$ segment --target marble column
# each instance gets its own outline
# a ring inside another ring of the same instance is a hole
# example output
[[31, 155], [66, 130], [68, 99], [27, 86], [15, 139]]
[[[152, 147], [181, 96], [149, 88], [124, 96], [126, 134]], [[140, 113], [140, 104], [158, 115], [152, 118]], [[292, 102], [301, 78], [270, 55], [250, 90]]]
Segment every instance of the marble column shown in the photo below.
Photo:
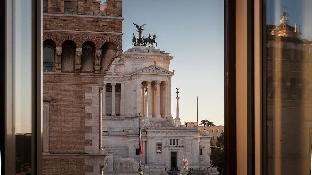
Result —
[[160, 81], [156, 81], [156, 103], [155, 107], [156, 107], [155, 113], [157, 114], [155, 114], [157, 118], [160, 118], [161, 117], [160, 112], [161, 105], [160, 102], [160, 83], [161, 83]]
[[102, 116], [106, 116], [106, 84], [105, 82], [103, 86], [102, 97]]
[[75, 64], [75, 71], [78, 72], [80, 71], [81, 67], [81, 62], [82, 48], [76, 48]]
[[142, 83], [141, 92], [141, 96], [142, 94], [141, 98], [143, 102], [142, 105], [141, 104], [143, 111], [142, 109], [143, 113], [143, 116], [146, 117], [147, 117], [147, 105], [146, 105], [147, 103], [147, 99], [145, 95], [145, 91], [146, 89], [144, 85]]
[[148, 117], [152, 117], [153, 112], [152, 107], [153, 109], [153, 104], [152, 91], [152, 87], [151, 82], [147, 82], [147, 102], [148, 100], [147, 104], [148, 102], [147, 106], [148, 108], [147, 115]]
[[170, 78], [166, 83], [166, 117], [170, 117], [171, 115], [171, 85]]
[[102, 122], [103, 105], [103, 90], [105, 90], [101, 87], [99, 87], [99, 148], [100, 150], [104, 149], [102, 147], [102, 132], [103, 134], [102, 129], [103, 129]]
[[111, 83], [112, 87], [112, 116], [115, 116], [116, 115], [115, 110], [116, 105], [115, 100], [116, 95], [115, 90], [116, 83]]
[[94, 68], [95, 72], [98, 73], [100, 72], [101, 65], [99, 64], [101, 64], [101, 60], [102, 50], [101, 49], [97, 49], [95, 53], [95, 57]]
[[125, 88], [123, 87], [125, 87], [124, 83], [121, 83], [121, 90], [120, 94], [121, 92], [120, 99], [121, 97], [120, 102], [120, 115], [123, 116], [125, 115], [125, 103], [124, 105], [125, 99], [125, 93], [124, 92]]
[[137, 83], [136, 94], [137, 103], [136, 105], [137, 109], [137, 113], [134, 115], [143, 115], [143, 110], [141, 109], [142, 107], [142, 94], [141, 87], [142, 89], [142, 84], [139, 80]]

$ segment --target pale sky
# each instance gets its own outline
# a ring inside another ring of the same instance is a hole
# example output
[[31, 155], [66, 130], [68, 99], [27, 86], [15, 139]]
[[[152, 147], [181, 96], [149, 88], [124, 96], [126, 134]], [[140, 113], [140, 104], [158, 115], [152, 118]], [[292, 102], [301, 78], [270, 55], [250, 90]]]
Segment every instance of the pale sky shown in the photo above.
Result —
[[296, 25], [294, 24], [300, 25], [300, 32], [302, 33], [301, 37], [307, 39], [312, 40], [312, 19], [311, 21], [312, 13], [312, 1], [310, 0], [276, 0], [272, 1], [268, 0], [266, 12], [267, 16], [267, 23], [270, 24], [279, 24], [279, 21], [281, 17], [282, 12], [285, 11], [288, 13], [289, 24], [293, 26]]
[[[183, 121], [196, 121], [196, 96], [199, 96], [199, 121], [203, 119], [208, 119], [219, 125], [224, 121], [223, 116], [224, 112], [223, 107], [224, 102], [223, 87], [223, 71], [224, 64], [223, 47], [224, 43], [223, 24], [223, 0], [197, 0], [193, 1], [187, 0], [123, 0], [123, 15], [125, 19], [123, 23], [123, 49], [125, 50], [131, 47], [132, 34], [135, 30], [132, 23], [146, 24], [146, 32], [155, 33], [158, 37], [157, 41], [160, 49], [170, 53], [174, 58], [171, 64], [171, 70], [175, 70], [175, 74], [172, 79], [172, 113], [175, 118], [176, 109], [175, 90], [176, 87], [180, 88], [180, 116]], [[30, 0], [16, 0], [16, 24], [15, 29], [18, 34], [16, 37], [16, 57], [17, 61], [15, 67], [15, 97], [16, 132], [30, 132], [31, 124], [30, 119], [31, 115], [31, 104], [27, 102], [32, 97], [30, 88], [27, 84], [31, 83], [31, 78], [29, 72], [31, 72], [30, 58], [31, 43], [30, 45], [31, 32], [30, 17], [31, 13]]]
[[224, 39], [224, 4], [223, 0], [131, 0], [123, 0], [123, 15], [124, 19], [123, 26], [123, 49], [126, 50], [131, 47], [132, 32], [134, 33], [135, 29], [132, 23], [145, 24], [145, 34], [154, 33], [158, 36], [158, 48], [170, 53], [174, 58], [171, 63], [171, 70], [175, 70], [175, 74], [172, 79], [172, 113], [175, 118], [176, 109], [175, 88], [180, 88], [180, 116], [182, 121], [196, 121], [196, 96], [199, 96], [199, 122], [203, 119], [208, 119], [218, 125], [223, 125], [224, 121]]
[[[125, 50], [131, 47], [132, 34], [135, 30], [132, 23], [147, 24], [146, 29], [146, 33], [155, 33], [158, 37], [158, 45], [160, 49], [170, 53], [174, 58], [171, 64], [171, 70], [176, 70], [172, 80], [172, 113], [175, 117], [176, 100], [175, 99], [175, 87], [180, 88], [180, 115], [183, 121], [196, 121], [196, 96], [199, 96], [199, 120], [206, 119], [213, 121], [217, 125], [223, 124], [224, 120], [224, 56], [223, 52], [224, 48], [224, 0], [123, 0], [123, 14], [124, 18], [123, 27], [123, 49]], [[30, 41], [31, 33], [29, 20], [31, 13], [30, 0], [17, 0], [15, 4], [16, 14], [16, 24], [15, 28], [17, 32], [16, 41], [16, 58], [22, 60], [16, 62], [15, 69], [15, 80], [16, 124], [16, 132], [29, 132], [31, 123], [29, 119], [31, 115], [29, 99], [31, 99], [31, 92], [29, 88], [26, 84], [31, 82], [31, 78], [29, 73], [31, 69], [30, 64]], [[289, 20], [291, 25], [298, 24], [302, 26], [302, 32], [304, 38], [312, 39], [312, 24], [311, 20], [312, 12], [312, 0], [280, 0], [268, 1], [267, 10], [267, 24], [278, 24], [283, 7], [286, 9], [289, 15]]]
[[14, 37], [15, 52], [14, 54], [15, 58], [14, 71], [14, 83], [15, 87], [14, 92], [14, 100], [15, 106], [14, 110], [15, 118], [16, 123], [15, 128], [16, 133], [29, 133], [31, 130], [31, 115], [32, 117], [31, 108], [31, 103], [30, 102], [32, 98], [30, 86], [31, 80], [31, 51], [31, 22], [28, 20], [31, 19], [31, 0], [17, 0], [15, 3], [15, 28], [16, 34]]

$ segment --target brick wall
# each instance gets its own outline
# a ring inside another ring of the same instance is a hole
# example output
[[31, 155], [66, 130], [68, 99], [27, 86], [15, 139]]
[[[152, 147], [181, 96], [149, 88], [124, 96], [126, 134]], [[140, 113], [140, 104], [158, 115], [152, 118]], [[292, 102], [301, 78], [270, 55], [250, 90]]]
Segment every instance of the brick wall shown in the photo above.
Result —
[[[98, 110], [95, 102], [94, 101], [97, 92], [96, 87], [104, 81], [103, 75], [95, 74], [87, 74], [81, 75], [65, 73], [45, 73], [43, 79], [43, 97], [45, 102], [49, 104], [49, 149], [48, 153], [52, 155], [44, 155], [43, 170], [43, 174], [84, 174], [85, 168], [85, 159], [76, 156], [76, 154], [83, 156], [87, 153], [96, 153], [98, 150]], [[67, 156], [61, 158], [55, 158], [54, 155], [62, 155], [66, 154]], [[85, 94], [93, 94], [91, 99]], [[92, 110], [88, 110], [88, 106], [93, 106]], [[94, 125], [95, 126], [89, 124], [92, 119]], [[96, 139], [92, 141], [95, 137]]]
[[72, 30], [73, 32], [82, 31], [86, 31], [105, 32], [112, 32], [121, 33], [122, 31], [122, 20], [119, 18], [94, 17], [92, 16], [66, 15], [46, 14], [48, 15], [44, 15], [43, 22], [43, 29], [46, 30]]
[[[43, 157], [43, 174], [50, 175], [61, 175], [99, 174], [99, 166], [104, 159], [103, 152], [98, 152], [98, 123], [99, 118], [97, 106], [97, 102], [90, 98], [85, 94], [92, 94], [92, 97], [96, 96], [97, 91], [96, 87], [103, 84], [104, 78], [103, 72], [77, 73], [61, 73], [56, 71], [43, 74], [43, 98], [49, 109], [48, 130], [48, 148]], [[96, 0], [73, 0], [70, 7], [71, 13], [64, 11], [64, 0], [46, 0], [45, 12], [43, 16], [43, 40], [50, 39], [55, 43], [55, 47], [61, 47], [63, 42], [67, 40], [73, 41], [77, 48], [81, 48], [83, 43], [87, 41], [93, 42], [97, 53], [105, 43], [112, 43], [114, 47], [115, 56], [121, 52], [122, 36], [122, 4], [121, 0], [107, 0], [105, 11], [100, 11], [100, 3]], [[55, 61], [57, 64], [60, 54], [59, 49], [55, 48]], [[109, 59], [108, 66], [114, 60]], [[96, 156], [91, 156], [87, 154], [99, 154]], [[80, 54], [76, 51], [76, 57]], [[100, 57], [97, 54], [96, 58]]]
[[107, 0], [107, 1], [106, 5], [107, 7], [104, 12], [100, 10], [100, 2], [96, 0], [73, 0], [70, 2], [70, 6], [69, 6], [71, 10], [70, 12], [66, 11], [64, 11], [64, 0], [44, 0], [47, 5], [47, 13], [54, 13], [58, 14], [69, 13], [83, 15], [96, 15], [117, 17], [121, 17], [122, 15], [122, 0]]
[[95, 174], [93, 175], [99, 174], [99, 171], [95, 171], [98, 169], [94, 165], [88, 164], [85, 163], [90, 161], [102, 163], [98, 161], [95, 161], [100, 159], [104, 160], [104, 156], [99, 157], [83, 156], [70, 156], [48, 155], [44, 155], [43, 158], [43, 169], [42, 174], [47, 175], [76, 175]]

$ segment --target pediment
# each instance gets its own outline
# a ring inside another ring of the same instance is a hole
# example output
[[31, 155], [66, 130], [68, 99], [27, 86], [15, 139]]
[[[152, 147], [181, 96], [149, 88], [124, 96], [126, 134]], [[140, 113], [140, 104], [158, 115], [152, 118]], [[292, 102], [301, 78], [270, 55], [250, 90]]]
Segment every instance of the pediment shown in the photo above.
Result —
[[167, 70], [161, 67], [154, 65], [153, 65], [140, 69], [133, 73], [134, 74], [158, 74], [173, 75], [173, 72]]

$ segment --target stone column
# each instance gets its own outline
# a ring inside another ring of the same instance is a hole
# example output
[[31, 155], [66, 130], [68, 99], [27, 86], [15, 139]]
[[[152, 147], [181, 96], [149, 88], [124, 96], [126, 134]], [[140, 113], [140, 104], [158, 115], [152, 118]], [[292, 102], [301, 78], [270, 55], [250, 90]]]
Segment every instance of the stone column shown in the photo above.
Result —
[[142, 108], [143, 116], [146, 117], [147, 117], [147, 106], [146, 105], [147, 101], [145, 95], [145, 90], [146, 90], [144, 85], [142, 83], [141, 90], [142, 94], [141, 92], [142, 106], [141, 104]]
[[43, 138], [42, 136], [43, 142], [43, 152], [48, 153], [49, 151], [49, 103], [44, 102], [43, 105]]
[[142, 104], [144, 117], [147, 117], [147, 95], [145, 95], [145, 92], [147, 92], [147, 87], [146, 87], [142, 85], [142, 95], [143, 103]]
[[75, 64], [75, 71], [78, 72], [80, 71], [81, 67], [81, 62], [82, 48], [76, 48]]
[[155, 104], [156, 110], [156, 117], [159, 118], [161, 117], [160, 112], [161, 105], [160, 102], [160, 83], [161, 83], [160, 81], [156, 81], [156, 106]]
[[125, 115], [125, 103], [124, 105], [125, 99], [125, 95], [124, 91], [125, 87], [124, 89], [125, 86], [124, 83], [121, 83], [121, 90], [120, 94], [121, 92], [120, 99], [121, 97], [120, 102], [120, 115], [123, 116]]
[[101, 68], [101, 60], [102, 50], [101, 49], [97, 49], [95, 54], [95, 58], [94, 67], [95, 73], [99, 73]]
[[103, 130], [102, 121], [103, 105], [103, 88], [100, 87], [99, 90], [99, 150], [102, 150], [103, 149], [102, 144], [102, 132], [103, 134], [102, 128]]
[[112, 87], [112, 116], [115, 116], [116, 115], [115, 110], [116, 105], [115, 100], [116, 95], [115, 90], [116, 83], [111, 83]]
[[171, 115], [171, 80], [169, 79], [166, 83], [166, 117], [170, 117]]
[[142, 111], [141, 107], [142, 109], [142, 98], [141, 94], [142, 96], [141, 91], [142, 93], [141, 89], [142, 85], [140, 81], [137, 82], [136, 94], [137, 104], [136, 103], [137, 113], [134, 115], [139, 115], [139, 114], [143, 115]]
[[62, 47], [56, 47], [56, 52], [55, 63], [54, 68], [55, 66], [55, 71], [57, 72], [61, 72], [61, 59], [62, 51]]
[[105, 116], [106, 116], [106, 84], [105, 82], [103, 86], [102, 99], [103, 97], [102, 102], [102, 115]]
[[153, 102], [152, 93], [152, 89], [151, 82], [147, 82], [147, 102], [148, 100], [147, 104], [148, 102], [147, 107], [148, 107], [147, 114], [148, 117], [152, 117], [153, 112], [152, 107], [153, 109]]

